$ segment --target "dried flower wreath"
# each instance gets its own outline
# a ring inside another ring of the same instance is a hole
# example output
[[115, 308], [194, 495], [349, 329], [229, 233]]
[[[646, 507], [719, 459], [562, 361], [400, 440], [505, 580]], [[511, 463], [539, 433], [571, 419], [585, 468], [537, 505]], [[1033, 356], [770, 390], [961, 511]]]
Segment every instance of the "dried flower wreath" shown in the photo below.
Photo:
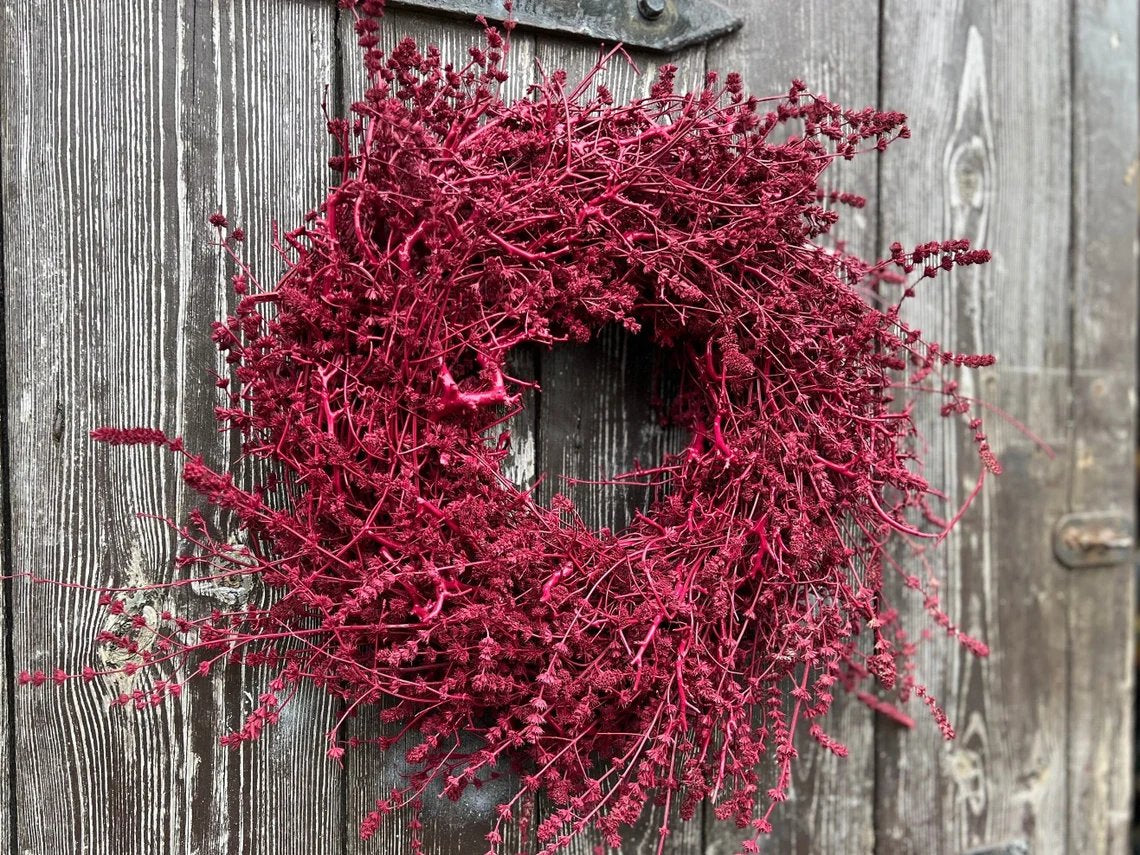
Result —
[[[122, 622], [97, 640], [133, 654], [122, 669], [54, 674], [57, 682], [149, 668], [164, 676], [117, 699], [123, 706], [155, 706], [220, 661], [266, 666], [274, 672], [255, 712], [222, 742], [236, 747], [272, 723], [303, 680], [418, 737], [406, 786], [384, 793], [360, 830], [369, 837], [387, 813], [419, 799], [433, 781], [451, 798], [508, 766], [521, 774], [519, 791], [498, 807], [487, 841], [493, 854], [530, 793], [543, 790], [554, 808], [535, 830], [543, 853], [554, 853], [590, 825], [612, 846], [652, 801], [688, 820], [707, 796], [746, 832], [741, 849], [754, 853], [788, 787], [798, 728], [838, 755], [847, 751], [820, 727], [838, 682], [879, 711], [909, 722], [893, 703], [858, 687], [869, 676], [895, 698], [920, 697], [949, 738], [952, 726], [912, 672], [913, 646], [883, 594], [885, 568], [919, 591], [934, 622], [979, 656], [987, 648], [961, 632], [939, 606], [936, 581], [909, 574], [891, 555], [890, 545], [940, 539], [962, 513], [938, 517], [940, 494], [921, 477], [910, 400], [917, 394], [944, 395], [943, 415], [968, 420], [981, 456], [977, 486], [1000, 469], [946, 366], [988, 366], [993, 357], [950, 353], [904, 324], [898, 310], [917, 280], [989, 259], [963, 239], [924, 244], [872, 264], [824, 241], [841, 205], [861, 207], [863, 198], [824, 189], [820, 177], [832, 161], [878, 150], [909, 133], [900, 113], [842, 109], [796, 81], [784, 97], [746, 96], [739, 75], [709, 75], [702, 92], [676, 93], [673, 67], [662, 66], [648, 97], [618, 105], [593, 73], [574, 85], [555, 71], [513, 103], [499, 97], [510, 26], [491, 28], [459, 67], [406, 39], [387, 56], [376, 47], [381, 2], [352, 7], [371, 85], [348, 119], [329, 120], [341, 180], [279, 247], [288, 268], [272, 288], [261, 287], [236, 252], [245, 235], [218, 214], [211, 219], [236, 265], [237, 310], [212, 332], [231, 369], [217, 420], [242, 435], [244, 452], [274, 473], [247, 490], [157, 429], [100, 428], [91, 435], [106, 444], [158, 444], [184, 456], [185, 483], [241, 522], [244, 546], [210, 534], [199, 510], [176, 529], [197, 551], [178, 560], [215, 578], [257, 577], [276, 595], [272, 605], [215, 612], [203, 619], [132, 614], [123, 595], [106, 591], [102, 601]], [[673, 416], [692, 436], [685, 451], [631, 474], [663, 483], [662, 498], [616, 534], [586, 527], [562, 495], [546, 507], [502, 474], [511, 438], [502, 429], [528, 384], [509, 375], [508, 356], [519, 346], [584, 341], [612, 323], [646, 332], [682, 366]], [[341, 721], [328, 732], [332, 758], [360, 742], [341, 737]], [[477, 737], [477, 750], [460, 749], [460, 734]], [[38, 671], [20, 678], [36, 685], [52, 679]], [[415, 821], [409, 848], [424, 850]]]

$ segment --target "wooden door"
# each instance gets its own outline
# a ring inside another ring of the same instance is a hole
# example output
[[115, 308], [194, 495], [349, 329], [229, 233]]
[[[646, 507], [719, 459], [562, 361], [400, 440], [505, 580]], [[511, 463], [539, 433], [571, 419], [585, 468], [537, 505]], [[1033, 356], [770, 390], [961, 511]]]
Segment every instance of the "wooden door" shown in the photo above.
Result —
[[[924, 646], [919, 673], [949, 710], [960, 736], [948, 745], [924, 718], [909, 732], [844, 698], [831, 728], [852, 750], [846, 762], [805, 748], [769, 853], [957, 853], [1003, 844], [1012, 853], [1126, 852], [1131, 790], [1133, 568], [1065, 569], [1052, 556], [1050, 533], [1062, 514], [1079, 511], [1132, 513], [1136, 345], [1137, 7], [1125, 1], [730, 0], [745, 26], [732, 37], [670, 57], [685, 84], [698, 85], [707, 69], [740, 70], [752, 92], [779, 93], [797, 76], [846, 105], [876, 104], [910, 113], [913, 140], [837, 170], [836, 182], [873, 200], [841, 232], [861, 254], [882, 253], [887, 243], [964, 235], [994, 250], [994, 263], [930, 287], [915, 313], [916, 324], [947, 345], [997, 353], [999, 364], [976, 375], [976, 393], [1032, 427], [1056, 452], [1047, 454], [1010, 423], [991, 418], [991, 440], [1007, 470], [945, 545], [944, 605], [995, 650], [982, 662], [944, 642]], [[219, 463], [233, 454], [232, 441], [213, 432], [210, 323], [229, 303], [225, 265], [204, 222], [219, 207], [247, 226], [252, 267], [273, 277], [270, 221], [291, 225], [322, 198], [328, 180], [321, 97], [342, 108], [360, 89], [350, 21], [330, 0], [154, 0], [4, 0], [2, 186], [5, 357], [3, 550], [6, 570], [90, 585], [159, 583], [172, 577], [177, 545], [165, 528], [134, 519], [136, 510], [179, 513], [190, 501], [167, 459], [151, 452], [95, 453], [87, 430], [102, 423], [150, 424], [185, 436]], [[368, 843], [358, 840], [355, 824], [399, 769], [391, 757], [351, 753], [343, 768], [325, 758], [321, 738], [334, 704], [311, 689], [260, 742], [229, 753], [216, 740], [247, 711], [262, 676], [238, 668], [217, 672], [176, 703], [139, 715], [106, 708], [118, 686], [70, 683], [55, 692], [11, 691], [15, 670], [60, 664], [75, 671], [98, 657], [90, 641], [104, 618], [88, 593], [22, 581], [6, 582], [0, 686], [0, 849], [16, 853], [399, 853], [407, 816]], [[613, 332], [593, 344], [520, 358], [544, 389], [519, 426], [512, 470], [521, 481], [542, 472], [588, 478], [685, 441], [654, 423], [646, 342]], [[425, 812], [429, 852], [479, 854], [486, 793], [473, 803], [431, 802]], [[520, 30], [512, 54], [519, 93], [535, 63], [581, 73], [598, 55], [594, 43]], [[399, 10], [385, 20], [386, 42], [408, 33], [460, 55], [473, 31], [453, 19]], [[668, 836], [667, 853], [735, 853], [738, 835], [708, 813]], [[595, 525], [620, 525], [644, 496], [576, 486], [573, 494]], [[972, 464], [968, 439], [934, 442], [931, 473], [959, 495]], [[204, 611], [249, 592], [200, 585], [182, 603]], [[647, 79], [618, 64], [608, 82], [619, 98], [645, 90]], [[623, 852], [654, 852], [660, 815], [636, 828]], [[631, 51], [643, 70], [667, 58]]]

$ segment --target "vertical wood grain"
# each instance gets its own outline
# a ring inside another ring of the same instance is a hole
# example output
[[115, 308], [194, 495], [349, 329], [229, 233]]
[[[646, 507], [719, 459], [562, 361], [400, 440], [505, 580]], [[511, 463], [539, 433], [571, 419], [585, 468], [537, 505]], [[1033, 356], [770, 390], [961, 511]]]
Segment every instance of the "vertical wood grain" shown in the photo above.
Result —
[[[1066, 459], [1070, 468], [1069, 511], [1117, 511], [1132, 516], [1136, 493], [1135, 470], [1130, 460], [1135, 443], [1137, 264], [1137, 10], [1135, 4], [1118, 0], [1090, 3], [1074, 1], [1072, 109], [1073, 119], [1073, 286], [1070, 314], [1072, 337], [1072, 436]], [[1123, 853], [1130, 850], [1130, 799], [1133, 788], [1132, 744], [1133, 654], [1131, 640], [1135, 593], [1134, 566], [1128, 565], [1070, 573], [1069, 651], [1068, 846], [1071, 853]]]
[[[0, 758], [0, 851], [13, 855], [11, 844], [15, 828], [15, 763], [11, 712], [15, 678], [11, 666], [11, 636], [9, 632], [11, 595], [11, 580], [3, 580], [0, 584], [0, 668]], [[0, 461], [0, 550], [0, 576], [8, 575], [10, 562], [9, 538], [10, 534], [10, 516], [8, 512], [9, 470], [7, 451], [7, 426], [4, 414], [0, 411], [0, 447], [3, 451]], [[0, 231], [0, 300], [3, 300], [2, 235]], [[6, 390], [6, 383], [0, 373], [0, 390]], [[0, 190], [0, 217], [2, 217], [2, 190]], [[0, 338], [2, 334], [2, 310], [0, 310]], [[0, 173], [0, 189], [4, 185]], [[4, 400], [5, 395], [0, 395], [0, 401]]]
[[[679, 430], [663, 428], [654, 407], [654, 348], [647, 331], [635, 336], [613, 325], [599, 332], [589, 343], [578, 345], [561, 344], [540, 354], [538, 465], [546, 479], [540, 490], [541, 500], [548, 501], [555, 492], [569, 496], [586, 525], [620, 530], [649, 498], [645, 489], [570, 483], [565, 479], [600, 480], [631, 469], [637, 461], [651, 467], [667, 453], [682, 450], [687, 439]], [[616, 56], [596, 82], [604, 83], [619, 104], [647, 94], [659, 66], [668, 62], [677, 66], [676, 89], [689, 92], [702, 86], [705, 67], [703, 46], [672, 56], [629, 50], [630, 62]], [[687, 853], [703, 851], [701, 815], [683, 824], [675, 814], [665, 818], [663, 808], [650, 805], [636, 825], [624, 834], [622, 853], [656, 853], [663, 824], [670, 828], [664, 852]], [[582, 78], [601, 57], [601, 45], [585, 41], [557, 40], [545, 35], [538, 37], [535, 55], [546, 73], [564, 69], [572, 85]], [[591, 855], [602, 840], [592, 829], [570, 843], [569, 855]]]
[[[138, 510], [183, 518], [196, 501], [179, 485], [175, 460], [152, 450], [94, 448], [86, 434], [98, 425], [152, 425], [180, 435], [217, 464], [235, 451], [214, 433], [211, 371], [217, 363], [207, 328], [227, 304], [227, 272], [205, 218], [220, 207], [250, 232], [250, 260], [271, 280], [277, 267], [266, 250], [271, 216], [295, 224], [323, 182], [325, 154], [318, 103], [330, 70], [333, 10], [325, 5], [276, 0], [235, 3], [6, 3], [4, 85], [7, 110], [4, 121], [4, 217], [14, 570], [92, 585], [168, 582], [178, 544], [163, 526], [134, 519]], [[340, 852], [339, 779], [318, 738], [329, 704], [309, 693], [294, 702], [278, 731], [232, 755], [218, 749], [217, 736], [239, 723], [265, 678], [231, 669], [158, 710], [129, 714], [106, 705], [128, 682], [80, 684], [17, 694], [19, 851], [154, 853], [179, 851]], [[77, 670], [100, 659], [90, 640], [108, 619], [91, 594], [16, 582], [13, 640], [18, 667]], [[218, 591], [145, 594], [137, 605], [157, 611], [171, 603], [193, 610], [217, 606]]]
[[[189, 186], [212, 186], [226, 215], [249, 232], [244, 255], [263, 285], [270, 286], [284, 268], [271, 246], [273, 223], [290, 230], [323, 198], [328, 180], [326, 161], [330, 150], [320, 104], [334, 76], [333, 49], [335, 11], [326, 4], [276, 0], [247, 0], [241, 3], [189, 4], [183, 18], [187, 34], [198, 42], [190, 52], [196, 70], [178, 102], [185, 111], [197, 104], [201, 115], [183, 118], [182, 139], [193, 160], [187, 171]], [[217, 765], [199, 769], [198, 784], [210, 786], [210, 807], [194, 823], [216, 840], [224, 828], [232, 848], [269, 855], [342, 852], [342, 769], [325, 755], [324, 735], [339, 711], [330, 696], [310, 684], [302, 687], [281, 713], [280, 722], [257, 741], [232, 752], [217, 746], [216, 735], [238, 724], [255, 704], [272, 675], [267, 670], [242, 668], [219, 674], [205, 692], [223, 702], [224, 720], [215, 720], [207, 738], [194, 732], [202, 754]], [[240, 606], [244, 598], [217, 586], [198, 586], [194, 592], [211, 608]], [[218, 254], [210, 248], [203, 256], [200, 278], [205, 282]], [[215, 295], [219, 304], [233, 310], [234, 296], [227, 287]], [[224, 451], [231, 465], [237, 464], [237, 444], [229, 440]], [[239, 478], [249, 484], [256, 472], [242, 464]], [[207, 402], [195, 403], [194, 412], [210, 412]], [[217, 530], [232, 531], [232, 524], [221, 518]], [[196, 324], [187, 336], [200, 336], [203, 326]], [[266, 594], [255, 590], [249, 595], [265, 600]]]
[[[12, 641], [10, 630], [12, 603], [12, 582], [7, 577], [11, 572], [10, 464], [8, 414], [4, 405], [8, 397], [7, 361], [0, 368], [0, 658], [0, 770], [0, 850], [13, 855], [13, 836], [15, 832], [15, 750], [11, 711], [13, 707], [15, 675], [12, 668]], [[6, 300], [3, 221], [4, 217], [5, 166], [4, 125], [0, 121], [0, 354], [6, 354], [6, 327], [4, 323]], [[0, 83], [0, 115], [7, 115], [10, 110], [7, 89]], [[0, 63], [6, 55], [4, 39], [0, 38]]]
[[[557, 492], [570, 498], [586, 524], [620, 530], [650, 498], [645, 488], [576, 483], [567, 479], [601, 480], [631, 469], [636, 462], [652, 467], [667, 453], [681, 450], [686, 440], [681, 431], [662, 427], [653, 401], [663, 391], [655, 386], [655, 348], [646, 329], [636, 336], [613, 324], [585, 344], [561, 344], [540, 355], [541, 371], [539, 465], [546, 478], [539, 492], [544, 502]], [[630, 60], [615, 56], [596, 81], [605, 84], [618, 104], [647, 94], [660, 65], [670, 62], [678, 67], [676, 89], [688, 92], [700, 88], [704, 73], [704, 48], [695, 48], [682, 55], [671, 57], [630, 50]], [[574, 85], [596, 64], [601, 54], [600, 45], [583, 41], [560, 41], [541, 36], [535, 56], [547, 74], [564, 69]]]
[[[404, 753], [418, 741], [409, 735], [385, 752], [367, 744], [345, 754], [346, 853], [400, 855], [410, 851], [410, 828], [414, 812], [409, 808], [388, 817], [372, 840], [360, 840], [359, 823], [380, 798], [386, 798], [394, 787], [406, 787]], [[424, 850], [435, 855], [476, 855], [489, 848], [484, 836], [492, 828], [495, 805], [510, 799], [519, 788], [519, 778], [503, 769], [500, 777], [464, 794], [457, 803], [442, 797], [439, 785], [430, 788], [424, 793], [422, 814]], [[461, 66], [468, 60], [468, 48], [482, 37], [482, 31], [472, 20], [391, 9], [382, 19], [380, 48], [387, 51], [406, 36], [415, 39], [422, 49], [431, 44], [438, 46], [445, 61]], [[524, 411], [504, 427], [512, 434], [511, 455], [504, 465], [504, 473], [517, 484], [530, 484], [535, 476], [534, 413], [533, 394], [524, 395]], [[339, 62], [344, 85], [340, 105], [342, 113], [365, 92], [365, 78], [351, 13], [341, 12], [338, 23]], [[529, 81], [533, 64], [533, 37], [523, 32], [513, 33], [506, 67], [511, 77], [504, 85], [504, 97], [521, 97]], [[393, 731], [380, 725], [375, 707], [362, 709], [344, 725], [345, 736], [368, 741]], [[522, 352], [510, 356], [518, 379], [533, 379], [535, 372], [534, 353]], [[501, 851], [517, 853], [527, 845], [514, 828], [507, 828]], [[474, 737], [465, 742], [464, 749], [479, 748]]]
[[[846, 107], [859, 108], [877, 103], [878, 93], [879, 6], [875, 0], [835, 3], [830, 0], [779, 0], [761, 3], [736, 0], [729, 5], [745, 20], [743, 30], [709, 47], [708, 68], [723, 73], [741, 71], [747, 90], [759, 95], [776, 95], [787, 91], [794, 77]], [[765, 851], [775, 854], [837, 852], [865, 853], [873, 850], [874, 838], [872, 811], [874, 800], [874, 726], [871, 712], [858, 701], [840, 692], [824, 725], [830, 735], [846, 744], [851, 754], [843, 760], [813, 744], [804, 728], [797, 740], [800, 755], [794, 767], [790, 797], [773, 815], [774, 834], [762, 841]], [[852, 251], [870, 258], [876, 251], [876, 155], [867, 155], [831, 165], [826, 175], [828, 186], [866, 196], [869, 204], [861, 210], [842, 208], [834, 237], [847, 241]], [[742, 833], [731, 823], [717, 822], [707, 810], [709, 855], [729, 855], [738, 851]]]
[[[944, 706], [959, 735], [945, 743], [919, 703], [911, 704], [917, 727], [907, 732], [887, 723], [879, 724], [876, 822], [878, 852], [956, 854], [971, 848], [1022, 840], [1035, 852], [1063, 852], [1067, 809], [1065, 756], [1069, 722], [1066, 706], [1067, 579], [1050, 554], [1050, 527], [1064, 507], [1065, 459], [1068, 455], [1070, 329], [1068, 319], [1067, 237], [1070, 225], [1068, 11], [1063, 4], [962, 2], [934, 6], [884, 0], [883, 104], [909, 113], [913, 139], [895, 146], [882, 161], [881, 208], [883, 244], [897, 239], [908, 247], [933, 238], [964, 236], [995, 251], [993, 263], [923, 283], [906, 313], [909, 321], [949, 349], [996, 353], [997, 367], [958, 375], [963, 393], [980, 396], [1026, 423], [1061, 453], [1053, 461], [1011, 424], [993, 412], [981, 411], [990, 442], [1007, 471], [989, 484], [957, 529], [931, 558], [941, 581], [942, 606], [970, 633], [990, 644], [993, 655], [980, 661], [939, 633], [919, 650], [917, 677]], [[938, 399], [931, 395], [920, 411], [920, 427], [929, 438], [926, 475], [949, 492], [951, 508], [963, 500], [975, 482], [980, 463], [966, 425], [937, 416]], [[894, 595], [913, 636], [929, 623], [920, 602], [896, 583]]]
[[[13, 388], [9, 417], [13, 455], [14, 570], [93, 585], [161, 581], [173, 542], [160, 527], [139, 525], [131, 516], [135, 511], [173, 508], [178, 491], [159, 454], [93, 454], [87, 427], [109, 422], [152, 423], [174, 430], [176, 384], [162, 381], [161, 363], [180, 359], [178, 293], [162, 272], [179, 268], [178, 210], [172, 202], [177, 164], [174, 142], [174, 69], [152, 59], [156, 43], [173, 51], [179, 21], [121, 6], [120, 17], [95, 5], [7, 4], [6, 101], [26, 106], [5, 116], [5, 231], [9, 377]], [[177, 793], [187, 759], [183, 747], [185, 709], [171, 706], [141, 717], [105, 709], [114, 686], [69, 684], [61, 689], [17, 694], [19, 848], [34, 851], [170, 851], [182, 833], [185, 813]], [[97, 659], [89, 640], [105, 620], [92, 595], [19, 583], [14, 586], [14, 644], [17, 667], [77, 670]], [[139, 220], [149, 227], [129, 233]]]

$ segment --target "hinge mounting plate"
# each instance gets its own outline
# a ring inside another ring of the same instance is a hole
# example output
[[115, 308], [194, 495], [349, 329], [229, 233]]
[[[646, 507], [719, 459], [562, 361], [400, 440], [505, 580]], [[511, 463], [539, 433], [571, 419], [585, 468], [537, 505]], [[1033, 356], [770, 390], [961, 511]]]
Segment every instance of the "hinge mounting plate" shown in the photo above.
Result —
[[[734, 31], [743, 24], [740, 19], [712, 0], [515, 0], [513, 14], [515, 21], [522, 26], [664, 52], [674, 52], [691, 45], [706, 42]], [[421, 9], [472, 18], [481, 14], [490, 20], [502, 21], [508, 17], [502, 0], [389, 0], [389, 6]]]
[[1053, 533], [1053, 546], [1055, 555], [1062, 564], [1071, 569], [1078, 569], [1113, 566], [1131, 561], [1134, 554], [1133, 527], [1131, 519], [1126, 514], [1110, 512], [1086, 512], [1069, 514], [1058, 520]]

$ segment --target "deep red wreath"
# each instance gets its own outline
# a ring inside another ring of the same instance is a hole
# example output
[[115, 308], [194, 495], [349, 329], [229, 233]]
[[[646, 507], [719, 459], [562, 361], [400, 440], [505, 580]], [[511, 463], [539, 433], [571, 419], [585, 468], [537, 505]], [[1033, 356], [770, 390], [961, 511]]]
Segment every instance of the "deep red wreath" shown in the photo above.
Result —
[[[226, 744], [255, 738], [305, 679], [395, 727], [378, 745], [417, 733], [407, 786], [381, 796], [361, 833], [373, 834], [384, 814], [417, 800], [433, 780], [452, 798], [498, 771], [517, 770], [522, 788], [499, 809], [488, 842], [493, 854], [530, 793], [542, 790], [555, 808], [536, 830], [544, 852], [554, 852], [591, 825], [615, 848], [621, 831], [653, 800], [689, 819], [706, 796], [746, 831], [749, 852], [787, 791], [798, 728], [838, 755], [847, 751], [819, 726], [838, 682], [853, 690], [870, 674], [897, 699], [919, 694], [950, 737], [945, 715], [912, 676], [911, 646], [883, 595], [884, 567], [901, 572], [940, 626], [981, 655], [984, 645], [961, 634], [939, 607], [935, 587], [891, 562], [889, 543], [939, 538], [954, 521], [940, 518], [916, 456], [908, 389], [945, 396], [944, 414], [969, 420], [970, 404], [942, 374], [945, 366], [988, 366], [993, 358], [946, 352], [900, 320], [898, 306], [916, 280], [989, 259], [964, 240], [930, 243], [870, 264], [824, 241], [841, 204], [861, 206], [863, 199], [825, 188], [820, 178], [831, 161], [879, 149], [908, 133], [901, 113], [842, 109], [796, 82], [786, 96], [761, 100], [744, 94], [739, 75], [709, 76], [702, 92], [679, 94], [665, 65], [646, 98], [618, 106], [594, 74], [572, 84], [561, 71], [542, 78], [522, 101], [502, 101], [504, 37], [494, 28], [458, 67], [406, 39], [387, 57], [377, 49], [378, 2], [364, 2], [356, 24], [372, 84], [349, 118], [329, 121], [341, 181], [280, 247], [288, 269], [273, 288], [260, 288], [243, 265], [233, 279], [238, 309], [212, 332], [233, 371], [218, 421], [243, 435], [245, 455], [275, 474], [248, 490], [187, 452], [183, 478], [214, 505], [232, 512], [248, 536], [242, 548], [210, 533], [199, 511], [180, 530], [211, 577], [256, 576], [276, 594], [273, 603], [195, 620], [127, 614], [99, 639], [156, 668], [160, 679], [118, 699], [123, 706], [156, 704], [218, 660], [268, 665], [276, 671], [257, 709]], [[680, 388], [669, 416], [691, 433], [687, 450], [625, 477], [659, 483], [661, 498], [619, 533], [592, 530], [561, 495], [547, 507], [502, 474], [511, 439], [502, 429], [529, 384], [509, 376], [509, 357], [519, 346], [584, 342], [612, 323], [647, 335], [679, 366]], [[112, 444], [157, 443], [183, 453], [182, 442], [148, 429], [99, 429], [93, 437]], [[342, 739], [339, 722], [329, 733], [331, 757], [358, 743]], [[906, 721], [890, 700], [858, 691], [875, 708]], [[981, 475], [999, 470], [981, 432]], [[107, 607], [124, 614], [124, 598], [107, 594]], [[235, 258], [240, 229], [222, 239]], [[143, 628], [158, 638], [151, 648], [137, 642]], [[413, 823], [412, 850], [424, 848]]]

